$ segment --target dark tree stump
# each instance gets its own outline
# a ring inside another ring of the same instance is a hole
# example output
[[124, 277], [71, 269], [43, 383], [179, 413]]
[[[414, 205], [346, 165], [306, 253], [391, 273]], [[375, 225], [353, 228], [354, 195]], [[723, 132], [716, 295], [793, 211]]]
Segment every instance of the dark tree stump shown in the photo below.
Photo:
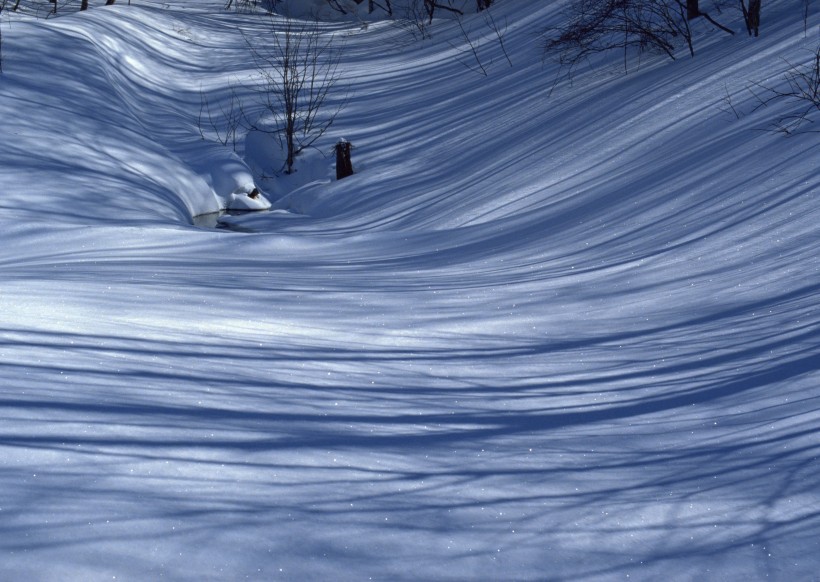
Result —
[[687, 0], [686, 4], [687, 12], [687, 19], [692, 20], [696, 18], [701, 15], [699, 8], [699, 0]]
[[335, 145], [336, 159], [336, 178], [339, 180], [349, 176], [354, 173], [351, 160], [351, 143], [345, 140], [341, 140]]

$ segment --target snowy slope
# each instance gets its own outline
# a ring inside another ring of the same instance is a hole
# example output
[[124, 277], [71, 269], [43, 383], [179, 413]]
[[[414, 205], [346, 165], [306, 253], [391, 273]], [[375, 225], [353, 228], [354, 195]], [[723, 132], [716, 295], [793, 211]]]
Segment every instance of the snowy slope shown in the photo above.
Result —
[[[788, 138], [764, 129], [793, 106], [785, 102], [758, 109], [750, 85], [778, 83], [788, 61], [803, 62], [818, 43], [816, 14], [807, 32], [789, 2], [773, 3], [759, 39], [726, 36], [699, 22], [696, 59], [632, 61], [627, 75], [620, 55], [555, 86], [558, 70], [538, 52], [538, 31], [558, 17], [559, 4], [504, 0], [495, 9], [512, 67], [478, 15], [464, 19], [489, 75], [476, 74], [459, 29], [449, 17], [433, 23], [432, 38], [421, 42], [390, 22], [347, 19], [321, 25], [345, 47], [341, 64], [348, 103], [328, 136], [302, 158], [294, 177], [252, 176], [242, 158], [261, 171], [264, 138], [253, 134], [234, 152], [200, 137], [198, 119], [203, 91], [215, 104], [255, 71], [244, 38], [264, 40], [270, 21], [257, 15], [224, 12], [224, 2], [135, 2], [46, 20], [12, 14], [3, 25], [4, 74], [0, 77], [0, 415], [0, 578], [12, 580], [528, 579], [535, 580], [814, 580], [820, 570], [820, 352], [817, 134], [806, 131]], [[190, 227], [192, 216], [217, 209], [251, 180], [263, 185], [277, 211], [232, 219], [250, 234]], [[333, 182], [330, 149], [339, 136], [354, 143], [354, 177]]]

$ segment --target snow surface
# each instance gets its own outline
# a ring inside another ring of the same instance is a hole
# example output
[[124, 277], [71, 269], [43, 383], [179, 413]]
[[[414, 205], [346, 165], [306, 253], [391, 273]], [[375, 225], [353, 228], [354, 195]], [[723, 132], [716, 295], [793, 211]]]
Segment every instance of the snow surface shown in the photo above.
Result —
[[[500, 0], [494, 9], [512, 65], [479, 14], [464, 19], [489, 74], [478, 75], [458, 25], [445, 16], [424, 41], [392, 22], [351, 18], [321, 25], [343, 48], [344, 85], [332, 99], [350, 99], [330, 133], [299, 159], [295, 175], [278, 177], [269, 135], [250, 134], [234, 152], [198, 130], [202, 96], [227, 106], [232, 89], [252, 104], [255, 71], [244, 38], [264, 40], [272, 23], [264, 16], [223, 11], [224, 0], [136, 1], [47, 19], [3, 11], [3, 72], [0, 81], [0, 576], [4, 580], [476, 579], [557, 580], [817, 580], [820, 569], [820, 287], [817, 134], [807, 130], [788, 137], [765, 129], [795, 107], [784, 100], [759, 109], [750, 86], [780, 83], [788, 62], [806, 62], [818, 42], [816, 13], [807, 24], [788, 1], [768, 3], [761, 38], [730, 37], [701, 22], [695, 25], [697, 57], [676, 60], [631, 56], [624, 75], [622, 55], [613, 55], [567, 82], [538, 51], [538, 31], [557, 20], [562, 3]], [[276, 211], [225, 218], [250, 234], [191, 226], [193, 216], [219, 210], [257, 184], [268, 194]], [[331, 147], [342, 136], [352, 141], [355, 176], [334, 182]], [[739, 16], [728, 9], [722, 18], [742, 32]]]

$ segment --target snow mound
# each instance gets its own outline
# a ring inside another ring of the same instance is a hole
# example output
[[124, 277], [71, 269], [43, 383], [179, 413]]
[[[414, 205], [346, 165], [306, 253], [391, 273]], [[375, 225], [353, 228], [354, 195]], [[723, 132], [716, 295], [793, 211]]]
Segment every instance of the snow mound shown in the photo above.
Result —
[[220, 210], [264, 210], [270, 208], [271, 204], [265, 195], [261, 193], [255, 184], [254, 178], [248, 165], [235, 154], [218, 144], [209, 144], [200, 141], [197, 148], [198, 154], [195, 162], [191, 162], [192, 166], [198, 174], [204, 176], [218, 204]]
[[[56, 212], [56, 220], [140, 220], [162, 218], [188, 223], [193, 216], [230, 208], [265, 209], [271, 205], [263, 194], [248, 195], [257, 190], [250, 168], [227, 145], [203, 140], [199, 110], [206, 87], [214, 81], [207, 69], [191, 70], [188, 64], [195, 57], [212, 51], [193, 41], [189, 25], [166, 14], [157, 27], [149, 23], [166, 11], [155, 7], [124, 6], [113, 9], [98, 9], [45, 21], [19, 16], [3, 37], [4, 48], [15, 55], [4, 62], [2, 98], [19, 105], [6, 118], [10, 137], [0, 151], [0, 176], [22, 176], [37, 189], [3, 192], [7, 205], [23, 209], [54, 208], [55, 201], [68, 211]], [[52, 53], [53, 74], [36, 74], [42, 56], [39, 48], [25, 41], [31, 37], [41, 38]], [[15, 162], [16, 151], [31, 152], [24, 165]], [[50, 143], [48, 148], [33, 147], [45, 138]]]

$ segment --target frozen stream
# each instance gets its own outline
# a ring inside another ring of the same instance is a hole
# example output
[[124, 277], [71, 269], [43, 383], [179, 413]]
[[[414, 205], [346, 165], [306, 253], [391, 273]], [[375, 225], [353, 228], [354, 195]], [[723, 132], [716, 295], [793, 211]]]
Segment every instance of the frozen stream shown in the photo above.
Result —
[[219, 220], [226, 215], [234, 216], [248, 214], [251, 212], [260, 212], [258, 211], [221, 211], [219, 212], [211, 213], [194, 216], [192, 219], [193, 225], [199, 227], [236, 232], [247, 233], [257, 232], [256, 230], [233, 223]]

